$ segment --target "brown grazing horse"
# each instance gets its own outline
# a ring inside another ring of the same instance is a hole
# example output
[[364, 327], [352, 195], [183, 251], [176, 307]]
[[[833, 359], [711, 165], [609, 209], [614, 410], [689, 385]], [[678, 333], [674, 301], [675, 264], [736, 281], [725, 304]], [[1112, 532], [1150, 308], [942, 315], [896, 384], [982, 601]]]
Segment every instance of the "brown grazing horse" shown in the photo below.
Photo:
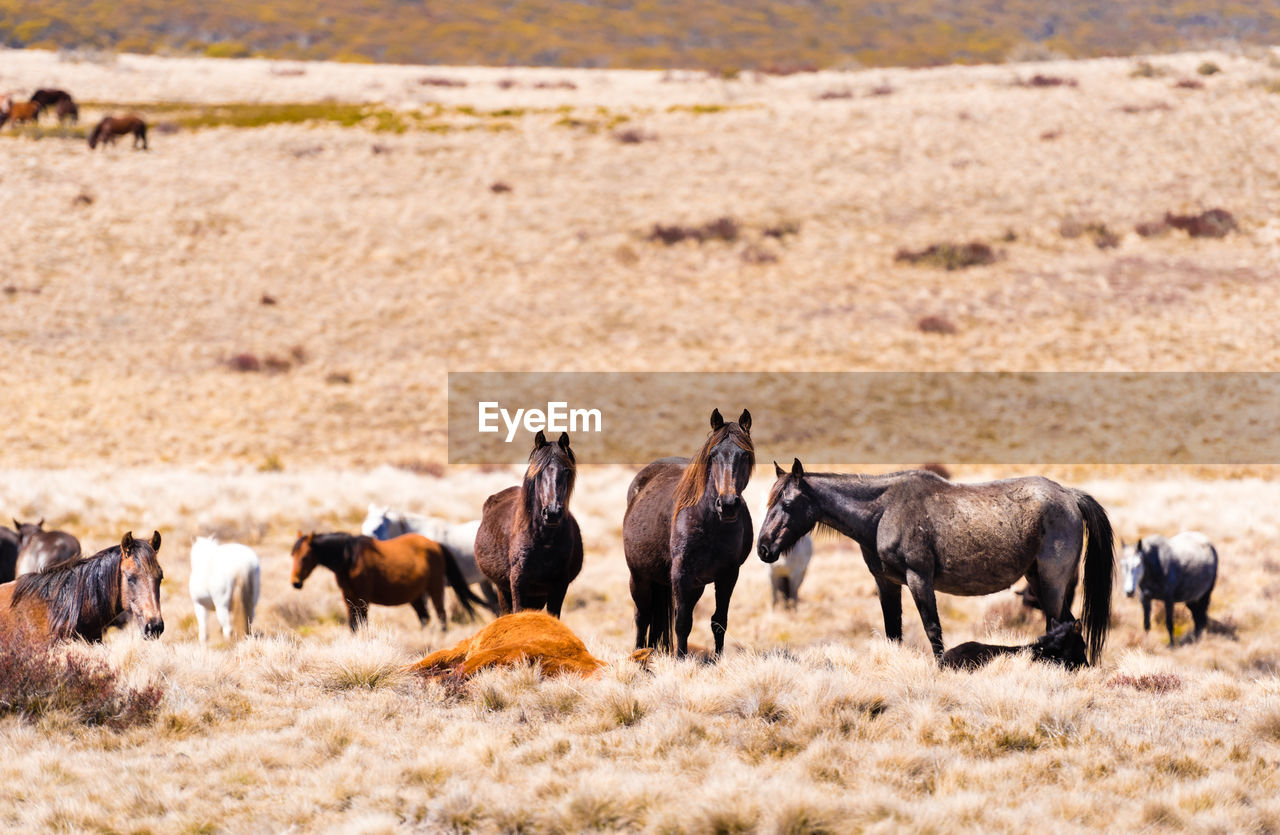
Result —
[[429, 622], [428, 599], [434, 608], [443, 626], [447, 627], [447, 617], [444, 601], [444, 588], [447, 576], [445, 552], [439, 544], [418, 534], [406, 534], [392, 539], [379, 541], [366, 536], [354, 536], [344, 533], [300, 534], [292, 550], [292, 586], [299, 590], [318, 564], [334, 572], [348, 612], [349, 626], [353, 632], [367, 623], [369, 604], [389, 606], [411, 604], [423, 627]]
[[43, 571], [58, 565], [72, 561], [81, 556], [81, 543], [72, 535], [62, 531], [47, 531], [43, 529], [43, 518], [36, 523], [20, 523], [15, 519], [14, 524], [18, 534], [18, 552], [15, 572], [15, 576]]
[[583, 548], [579, 525], [568, 508], [576, 477], [576, 463], [567, 433], [562, 433], [557, 444], [550, 444], [540, 430], [535, 436], [534, 445], [522, 483], [491, 495], [484, 503], [481, 524], [475, 540], [475, 555], [478, 566], [494, 585], [503, 615], [527, 609], [546, 609], [552, 616], [559, 617], [568, 586], [582, 570]]
[[623, 525], [624, 554], [631, 574], [630, 589], [636, 608], [636, 647], [671, 650], [673, 618], [677, 656], [686, 656], [695, 607], [708, 584], [715, 584], [715, 608], [711, 621], [716, 657], [723, 653], [729, 605], [741, 566], [750, 554], [754, 534], [751, 518], [742, 496], [754, 465], [754, 449], [750, 436], [751, 414], [745, 409], [736, 423], [726, 422], [717, 409], [711, 414], [711, 433], [694, 458], [664, 458], [650, 463], [635, 476], [628, 490], [628, 503]]
[[43, 106], [37, 102], [13, 102], [7, 112], [0, 112], [0, 127], [4, 124], [6, 120], [11, 120], [15, 125], [24, 123], [37, 121]]
[[591, 655], [581, 640], [559, 619], [541, 611], [528, 610], [503, 616], [490, 623], [473, 636], [458, 643], [452, 648], [435, 652], [407, 669], [428, 677], [454, 676], [466, 678], [487, 667], [532, 664], [538, 666], [543, 675], [554, 676], [567, 673], [590, 676], [605, 666], [604, 662]]
[[0, 586], [0, 631], [25, 629], [34, 635], [51, 641], [68, 640], [75, 637], [94, 642], [101, 641], [104, 630], [123, 613], [127, 612], [135, 623], [141, 624], [144, 638], [157, 639], [164, 629], [160, 605], [160, 585], [163, 575], [156, 556], [161, 543], [160, 533], [154, 532], [149, 542], [134, 539], [130, 531], [124, 535], [120, 545], [101, 551], [93, 556], [60, 565], [43, 572], [21, 576], [15, 581]]
[[112, 145], [118, 136], [132, 134], [134, 138], [133, 147], [147, 150], [147, 125], [137, 114], [130, 114], [122, 117], [109, 116], [102, 119], [91, 132], [88, 138], [89, 148], [94, 149], [100, 141], [105, 145]]

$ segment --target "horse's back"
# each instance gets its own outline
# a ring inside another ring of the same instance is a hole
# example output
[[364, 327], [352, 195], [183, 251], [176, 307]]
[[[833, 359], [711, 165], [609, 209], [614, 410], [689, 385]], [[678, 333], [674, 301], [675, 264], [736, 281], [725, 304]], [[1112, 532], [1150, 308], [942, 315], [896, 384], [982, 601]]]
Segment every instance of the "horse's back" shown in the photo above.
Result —
[[495, 582], [501, 583], [510, 571], [509, 555], [512, 518], [519, 498], [520, 486], [512, 486], [489, 496], [484, 503], [482, 515], [473, 545], [476, 562], [485, 575]]
[[76, 537], [61, 531], [43, 531], [32, 536], [19, 551], [16, 569], [16, 575], [40, 572], [75, 559], [81, 556], [81, 545]]
[[635, 476], [628, 490], [629, 499], [623, 522], [623, 542], [626, 561], [633, 574], [653, 575], [653, 579], [669, 570], [671, 564], [670, 541], [671, 519], [675, 487], [689, 462], [687, 458], [670, 457], [657, 460], [647, 465]]
[[1165, 540], [1165, 552], [1161, 556], [1161, 562], [1169, 562], [1176, 566], [1181, 575], [1181, 582], [1176, 590], [1178, 602], [1197, 600], [1212, 590], [1215, 584], [1218, 567], [1218, 555], [1211, 541], [1205, 534], [1195, 531], [1187, 531]]

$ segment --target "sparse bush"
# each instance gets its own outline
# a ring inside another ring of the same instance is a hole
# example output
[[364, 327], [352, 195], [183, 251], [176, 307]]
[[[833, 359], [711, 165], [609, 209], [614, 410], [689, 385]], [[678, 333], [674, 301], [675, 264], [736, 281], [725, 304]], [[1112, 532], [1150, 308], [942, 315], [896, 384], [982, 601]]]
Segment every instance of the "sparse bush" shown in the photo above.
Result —
[[647, 132], [640, 128], [636, 127], [630, 127], [613, 132], [613, 138], [623, 144], [639, 144], [645, 142], [657, 140], [657, 135], [652, 133]]
[[786, 220], [782, 220], [764, 227], [761, 232], [764, 236], [775, 238], [781, 240], [786, 238], [787, 236], [798, 235], [800, 230], [800, 223], [796, 221]]
[[352, 383], [352, 375], [348, 372], [332, 372], [326, 375], [326, 383], [333, 385], [347, 385]]
[[1138, 63], [1130, 73], [1130, 77], [1137, 78], [1154, 78], [1163, 76], [1167, 74], [1168, 70], [1162, 67], [1158, 67], [1149, 61], [1143, 60]]
[[468, 86], [468, 82], [464, 80], [437, 76], [424, 76], [416, 80], [418, 84], [424, 86], [428, 86], [450, 88], [463, 88]]
[[891, 95], [896, 91], [893, 87], [886, 83], [882, 83], [871, 88], [868, 93], [868, 97], [882, 97]]
[[1154, 693], [1160, 695], [1180, 689], [1182, 685], [1181, 678], [1174, 673], [1160, 673], [1144, 674], [1137, 676], [1122, 673], [1114, 676], [1107, 681], [1107, 686], [1112, 688], [1129, 687], [1140, 691]]
[[1168, 111], [1173, 108], [1166, 102], [1154, 102], [1146, 104], [1126, 104], [1118, 108], [1120, 112], [1132, 115], [1146, 113]]
[[996, 254], [990, 245], [979, 240], [964, 244], [945, 243], [931, 245], [921, 250], [913, 251], [901, 248], [895, 256], [895, 262], [941, 267], [950, 271], [974, 266], [995, 263]]
[[1066, 87], [1078, 87], [1078, 82], [1075, 78], [1046, 75], [1037, 73], [1027, 80], [1021, 80], [1017, 82], [1018, 86], [1037, 88]]
[[226, 364], [233, 370], [240, 372], [257, 372], [261, 370], [262, 366], [261, 362], [256, 355], [249, 353], [241, 353], [235, 355], [226, 361]]
[[489, 187], [491, 192], [497, 194], [509, 193], [513, 191], [513, 187], [504, 181], [495, 181]]
[[1189, 89], [1193, 90], [1202, 89], [1205, 87], [1204, 83], [1196, 79], [1186, 78], [1177, 81], [1174, 85], [1175, 88], [1180, 89]]
[[576, 90], [578, 86], [574, 82], [566, 80], [559, 80], [550, 82], [537, 82], [532, 85], [535, 89], [553, 89]]
[[1075, 220], [1067, 219], [1060, 225], [1060, 234], [1066, 238], [1073, 239], [1087, 235], [1099, 249], [1113, 248], [1119, 245], [1120, 241], [1119, 235], [1108, 228], [1106, 224], [1099, 221], [1093, 221], [1085, 223]]
[[1221, 68], [1215, 63], [1211, 61], [1205, 61], [1198, 66], [1196, 72], [1201, 75], [1205, 76], [1209, 76], [1217, 74], [1221, 72]]
[[832, 89], [821, 92], [817, 97], [818, 100], [844, 100], [853, 99], [854, 95], [853, 91], [847, 88], [842, 88], [838, 89]]
[[1192, 237], [1222, 238], [1239, 228], [1232, 214], [1226, 210], [1218, 208], [1206, 211], [1196, 215], [1177, 215], [1167, 212], [1164, 222], [1167, 226], [1185, 231]]
[[1164, 220], [1157, 221], [1140, 222], [1135, 225], [1135, 230], [1138, 235], [1145, 238], [1155, 237], [1167, 234], [1170, 228]]
[[155, 718], [165, 690], [161, 685], [153, 682], [139, 688], [132, 688], [120, 682], [116, 671], [106, 662], [79, 646], [63, 651], [49, 648], [21, 630], [0, 634], [0, 715], [16, 715], [31, 721], [53, 713], [69, 715], [78, 723], [89, 726], [104, 726], [117, 730], [151, 723]]
[[944, 317], [936, 315], [930, 315], [922, 318], [917, 322], [917, 329], [923, 333], [946, 335], [953, 335], [958, 333], [958, 328], [954, 323]]
[[752, 265], [765, 265], [775, 263], [779, 260], [778, 255], [770, 250], [757, 244], [750, 244], [741, 252], [741, 259], [744, 263]]
[[737, 220], [729, 216], [725, 216], [701, 225], [691, 226], [655, 224], [647, 238], [651, 241], [660, 241], [668, 246], [686, 240], [694, 240], [700, 243], [711, 240], [720, 240], [726, 242], [734, 242], [740, 237], [741, 227]]
[[260, 299], [260, 305], [265, 306], [274, 306], [278, 304], [278, 302], [276, 298], [267, 293], [263, 293]]

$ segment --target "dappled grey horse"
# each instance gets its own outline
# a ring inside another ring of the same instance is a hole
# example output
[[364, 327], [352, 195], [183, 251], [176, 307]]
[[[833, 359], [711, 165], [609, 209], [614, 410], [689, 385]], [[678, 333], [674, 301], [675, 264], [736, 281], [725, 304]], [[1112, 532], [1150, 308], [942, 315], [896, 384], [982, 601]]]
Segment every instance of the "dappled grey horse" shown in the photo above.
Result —
[[1017, 478], [979, 484], [955, 484], [921, 469], [879, 476], [805, 472], [797, 459], [788, 473], [778, 467], [758, 545], [760, 559], [771, 564], [819, 525], [856, 540], [877, 585], [888, 638], [902, 640], [901, 586], [909, 587], [936, 658], [943, 655], [942, 631], [934, 592], [970, 596], [985, 595], [1006, 589], [1023, 576], [1035, 590], [1049, 628], [1071, 617], [1072, 597], [1083, 561], [1083, 628], [1091, 660], [1096, 663], [1109, 629], [1114, 562], [1112, 530], [1105, 510], [1090, 496], [1041, 477]]
[[1174, 646], [1174, 604], [1180, 602], [1187, 604], [1194, 620], [1194, 640], [1200, 639], [1208, 621], [1207, 612], [1218, 569], [1218, 553], [1207, 536], [1198, 532], [1182, 532], [1170, 538], [1158, 535], [1142, 538], [1123, 558], [1124, 593], [1130, 598], [1139, 591], [1143, 610], [1144, 630], [1149, 631], [1152, 599], [1164, 602], [1166, 623], [1170, 646]]

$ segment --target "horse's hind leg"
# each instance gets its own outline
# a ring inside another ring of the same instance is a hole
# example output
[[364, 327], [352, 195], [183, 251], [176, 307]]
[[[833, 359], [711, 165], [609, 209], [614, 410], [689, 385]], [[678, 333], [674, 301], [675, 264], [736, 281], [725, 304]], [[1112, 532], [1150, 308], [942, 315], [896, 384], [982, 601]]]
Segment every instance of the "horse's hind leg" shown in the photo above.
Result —
[[906, 580], [921, 618], [924, 629], [936, 659], [940, 659], [943, 653], [942, 630], [936, 604], [936, 598], [932, 578], [928, 578], [909, 568], [906, 574]]
[[886, 639], [900, 642], [902, 638], [902, 586], [887, 579], [875, 577], [884, 621]]
[[207, 646], [208, 640], [208, 611], [202, 603], [197, 602], [194, 607], [199, 633], [200, 642], [202, 646]]

